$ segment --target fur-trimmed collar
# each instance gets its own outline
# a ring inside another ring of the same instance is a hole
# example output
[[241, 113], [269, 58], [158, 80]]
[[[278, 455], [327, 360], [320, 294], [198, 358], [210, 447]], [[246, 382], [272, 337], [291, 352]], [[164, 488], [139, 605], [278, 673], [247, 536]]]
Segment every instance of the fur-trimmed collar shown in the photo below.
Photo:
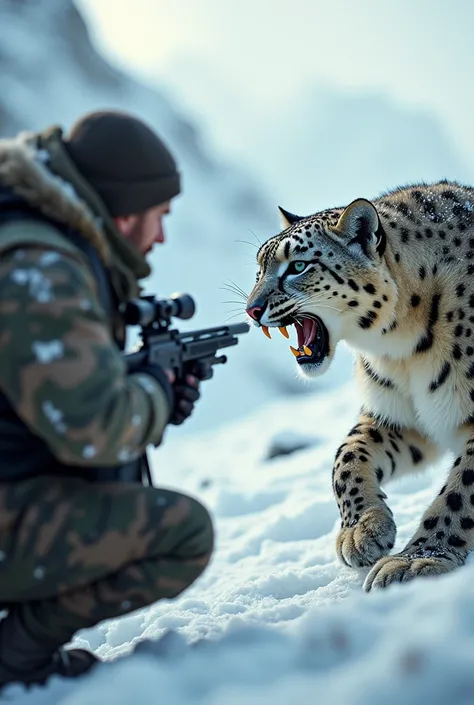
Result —
[[102, 220], [96, 216], [88, 206], [77, 194], [72, 184], [53, 173], [47, 168], [48, 152], [37, 147], [36, 134], [23, 132], [11, 139], [0, 139], [0, 183], [7, 186], [46, 216], [68, 225], [80, 232], [96, 249], [104, 262], [108, 262], [110, 254], [107, 240], [102, 229]]

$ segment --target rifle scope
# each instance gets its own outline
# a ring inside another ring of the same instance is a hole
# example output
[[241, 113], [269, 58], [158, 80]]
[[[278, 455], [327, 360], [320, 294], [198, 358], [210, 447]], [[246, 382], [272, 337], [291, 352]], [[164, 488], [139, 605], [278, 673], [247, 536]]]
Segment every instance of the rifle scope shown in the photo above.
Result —
[[192, 318], [195, 312], [195, 303], [193, 298], [188, 294], [181, 294], [177, 293], [171, 295], [170, 298], [161, 300], [157, 299], [152, 296], [146, 296], [130, 300], [125, 306], [123, 310], [124, 322], [128, 325], [138, 325], [144, 327], [149, 326], [155, 323], [168, 323], [173, 316], [180, 319], [188, 319]]

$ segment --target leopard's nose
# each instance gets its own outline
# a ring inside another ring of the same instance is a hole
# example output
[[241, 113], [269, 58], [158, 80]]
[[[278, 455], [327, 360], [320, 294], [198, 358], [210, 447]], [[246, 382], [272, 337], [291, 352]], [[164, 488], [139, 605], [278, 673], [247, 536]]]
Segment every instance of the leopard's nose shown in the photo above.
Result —
[[249, 316], [254, 320], [258, 322], [260, 321], [265, 311], [267, 306], [266, 302], [257, 301], [251, 306], [247, 307], [246, 311]]

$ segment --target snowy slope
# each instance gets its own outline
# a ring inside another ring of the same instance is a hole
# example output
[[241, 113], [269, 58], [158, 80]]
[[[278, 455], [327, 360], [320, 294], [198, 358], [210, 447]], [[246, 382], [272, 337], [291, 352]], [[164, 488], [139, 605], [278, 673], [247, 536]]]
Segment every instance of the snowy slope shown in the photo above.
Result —
[[[381, 92], [343, 91], [334, 87], [308, 86], [304, 91], [295, 95], [293, 101], [281, 105], [274, 120], [260, 125], [254, 132], [264, 156], [257, 166], [257, 173], [268, 183], [276, 197], [285, 200], [286, 208], [302, 215], [317, 210], [347, 203], [358, 197], [373, 198], [388, 189], [411, 182], [430, 182], [445, 178], [469, 182], [474, 178], [474, 169], [465, 154], [459, 152], [454, 143], [453, 137], [436, 114], [399, 104], [392, 97]], [[299, 180], [287, 180], [285, 172], [298, 173]], [[291, 125], [291, 139], [281, 139]], [[299, 110], [293, 111], [293, 104], [298, 105]]]
[[[209, 570], [179, 600], [162, 603], [78, 635], [78, 643], [90, 646], [110, 662], [77, 684], [57, 680], [26, 695], [18, 685], [11, 688], [14, 705], [153, 705], [164, 702], [176, 705], [285, 705], [292, 702], [328, 705], [419, 705], [424, 702], [434, 705], [473, 703], [474, 685], [474, 606], [472, 601], [473, 561], [451, 575], [419, 581], [368, 594], [360, 590], [366, 570], [355, 571], [337, 564], [333, 547], [339, 521], [330, 486], [331, 465], [335, 450], [357, 415], [358, 403], [351, 382], [339, 392], [271, 405], [216, 434], [169, 445], [153, 457], [155, 474], [160, 483], [201, 497], [214, 514], [217, 531], [217, 549]], [[387, 489], [399, 528], [396, 550], [400, 549], [416, 528], [418, 519], [443, 480], [446, 463], [422, 476], [405, 479]], [[268, 459], [280, 445], [280, 449], [305, 446], [296, 452]]]
[[[212, 153], [202, 141], [199, 130], [160, 92], [142, 84], [108, 64], [92, 46], [86, 27], [72, 0], [34, 0], [24, 3], [0, 0], [0, 134], [10, 135], [21, 129], [40, 129], [52, 123], [61, 124], [67, 129], [78, 116], [92, 109], [109, 108], [132, 110], [154, 126], [175, 152], [183, 177], [183, 195], [173, 202], [173, 215], [167, 221], [168, 245], [157, 248], [152, 256], [154, 274], [147, 283], [147, 290], [165, 296], [175, 291], [188, 291], [194, 295], [197, 305], [196, 317], [183, 328], [219, 325], [243, 309], [242, 302], [222, 287], [231, 280], [248, 290], [255, 279], [255, 244], [280, 230], [276, 204], [270, 202], [261, 185], [233, 164], [227, 163]], [[209, 384], [198, 413], [180, 434], [208, 427], [245, 414], [249, 406], [255, 407], [288, 391], [303, 394], [306, 388], [298, 383], [286, 365], [287, 357], [267, 356], [265, 341], [254, 337], [229, 353], [230, 364], [218, 370], [218, 382]], [[228, 322], [245, 320], [242, 313]], [[273, 381], [277, 378], [281, 380], [279, 388]]]
[[[469, 182], [474, 178], [474, 171], [466, 149], [459, 150], [460, 133], [453, 134], [440, 114], [399, 101], [389, 88], [389, 80], [382, 89], [364, 87], [351, 91], [337, 82], [321, 84], [309, 80], [302, 88], [299, 81], [284, 86], [281, 100], [258, 104], [253, 111], [241, 111], [242, 100], [237, 77], [234, 84], [208, 51], [197, 57], [190, 52], [176, 57], [159, 77], [190, 111], [201, 115], [214, 126], [212, 136], [218, 147], [234, 155], [265, 183], [273, 198], [290, 211], [306, 215], [321, 209], [344, 204], [357, 197], [373, 198], [386, 189], [411, 181], [429, 181], [447, 178]], [[244, 136], [241, 141], [235, 139], [235, 134]], [[318, 55], [319, 44], [312, 47]], [[374, 20], [382, 23], [381, 15]], [[319, 62], [314, 63], [315, 72]], [[298, 11], [304, 13], [300, 5]]]

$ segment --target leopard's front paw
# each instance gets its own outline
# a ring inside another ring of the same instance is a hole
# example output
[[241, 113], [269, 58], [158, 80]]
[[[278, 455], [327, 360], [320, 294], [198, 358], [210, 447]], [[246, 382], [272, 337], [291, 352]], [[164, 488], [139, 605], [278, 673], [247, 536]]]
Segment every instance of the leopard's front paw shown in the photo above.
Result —
[[452, 571], [464, 562], [462, 556], [449, 552], [418, 549], [414, 551], [404, 552], [391, 556], [387, 556], [380, 559], [368, 574], [364, 583], [364, 590], [368, 592], [375, 588], [383, 588], [395, 582], [407, 582], [419, 576], [430, 576], [442, 574]]
[[394, 546], [396, 534], [396, 526], [390, 511], [383, 507], [372, 507], [364, 512], [357, 523], [353, 526], [343, 528], [339, 533], [336, 544], [337, 555], [342, 562], [351, 567], [359, 567], [372, 566], [381, 556], [385, 556]]

